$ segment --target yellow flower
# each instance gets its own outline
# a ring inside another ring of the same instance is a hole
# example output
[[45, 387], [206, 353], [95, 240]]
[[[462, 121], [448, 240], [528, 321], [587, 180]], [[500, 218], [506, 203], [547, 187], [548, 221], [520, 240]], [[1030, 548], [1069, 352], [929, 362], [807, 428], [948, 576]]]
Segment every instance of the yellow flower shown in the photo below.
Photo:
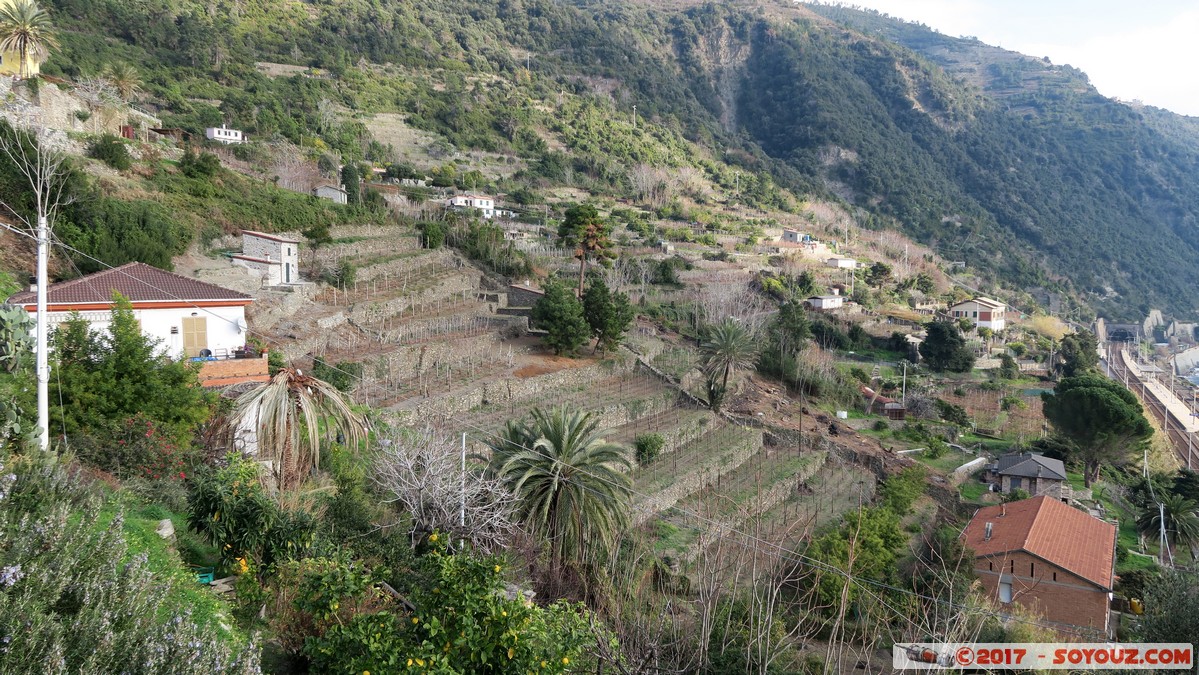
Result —
[[434, 533], [429, 536], [429, 541], [433, 543], [437, 542], [439, 537], [438, 534]]
[[508, 616], [508, 612], [506, 611], [502, 611], [502, 613], [501, 613], [503, 617], [507, 617]]
[[507, 652], [508, 656], [510, 660], [514, 658], [514, 648], [510, 647]]
[[542, 668], [546, 668], [547, 666], [548, 665], [546, 660], [542, 660], [540, 664], [541, 669]]
[[497, 564], [498, 565], [495, 565], [494, 570], [497, 574], [498, 573], [501, 571], [501, 566]]
[[414, 624], [418, 624], [419, 623], [419, 619], [417, 617], [413, 617], [412, 619], [412, 623]]
[[565, 666], [565, 664], [569, 664], [570, 661], [568, 657], [564, 657], [562, 658], [562, 662]]

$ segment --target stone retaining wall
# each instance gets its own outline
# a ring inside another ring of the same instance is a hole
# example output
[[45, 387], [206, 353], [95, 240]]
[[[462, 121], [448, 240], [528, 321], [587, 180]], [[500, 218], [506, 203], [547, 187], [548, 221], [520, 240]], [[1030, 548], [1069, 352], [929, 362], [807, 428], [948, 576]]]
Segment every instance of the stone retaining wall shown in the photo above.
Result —
[[[633, 506], [631, 523], [635, 526], [640, 526], [657, 514], [671, 507], [684, 498], [714, 482], [714, 468], [709, 466], [699, 466], [684, 474], [679, 476], [673, 484]], [[763, 447], [763, 436], [759, 433], [745, 443], [730, 456], [730, 461], [718, 469], [721, 474], [733, 471]]]

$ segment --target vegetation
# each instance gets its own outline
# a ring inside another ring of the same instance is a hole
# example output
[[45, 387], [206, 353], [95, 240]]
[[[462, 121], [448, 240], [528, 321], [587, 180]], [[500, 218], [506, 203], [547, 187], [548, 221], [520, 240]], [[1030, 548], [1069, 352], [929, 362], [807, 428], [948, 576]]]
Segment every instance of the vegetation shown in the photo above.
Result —
[[954, 323], [943, 321], [937, 321], [927, 324], [927, 336], [918, 349], [929, 368], [935, 371], [968, 372], [974, 367], [974, 353], [967, 347], [966, 342]]
[[1136, 452], [1140, 444], [1152, 435], [1152, 429], [1136, 397], [1120, 384], [1099, 375], [1082, 375], [1061, 379], [1052, 394], [1042, 394], [1045, 416], [1058, 432], [1076, 448], [1074, 455], [1084, 464], [1085, 485], [1089, 487], [1098, 478], [1100, 467], [1105, 464], [1121, 464]]
[[20, 60], [19, 75], [23, 78], [30, 76], [29, 63], [31, 59], [39, 61], [44, 60], [51, 51], [60, 47], [57, 36], [48, 13], [39, 6], [36, 0], [15, 0], [0, 7], [0, 51], [15, 52]]
[[[703, 368], [715, 390], [721, 398], [727, 392], [729, 379], [736, 371], [751, 368], [757, 359], [757, 350], [752, 335], [745, 327], [730, 317], [720, 323], [707, 327], [700, 343], [700, 349], [703, 360]], [[719, 408], [719, 403], [713, 403], [713, 408]]]
[[112, 168], [121, 171], [129, 169], [132, 165], [132, 160], [127, 149], [122, 141], [114, 136], [106, 134], [92, 142], [88, 149], [88, 156], [103, 162]]
[[558, 355], [574, 355], [593, 332], [584, 314], [584, 307], [571, 290], [561, 283], [551, 280], [546, 282], [543, 297], [538, 300], [532, 309], [532, 322], [534, 327], [542, 329], [547, 333], [542, 341]]
[[624, 293], [612, 293], [601, 279], [596, 279], [588, 287], [582, 298], [583, 311], [584, 317], [591, 330], [591, 334], [596, 340], [596, 348], [602, 352], [611, 351], [619, 345], [633, 320], [635, 313]]
[[337, 431], [339, 441], [350, 448], [357, 448], [359, 441], [365, 439], [367, 428], [365, 420], [351, 408], [350, 403], [337, 388], [321, 380], [288, 367], [275, 374], [270, 382], [239, 396], [227, 425], [234, 433], [245, 428], [254, 428], [259, 455], [271, 457], [274, 486], [281, 491], [293, 490], [301, 484], [311, 468], [319, 467], [321, 435]]

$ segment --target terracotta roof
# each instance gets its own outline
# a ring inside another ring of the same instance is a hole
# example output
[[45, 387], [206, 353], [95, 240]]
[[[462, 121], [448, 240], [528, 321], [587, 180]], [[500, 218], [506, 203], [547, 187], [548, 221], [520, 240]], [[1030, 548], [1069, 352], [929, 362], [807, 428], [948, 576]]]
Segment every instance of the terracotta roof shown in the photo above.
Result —
[[[1038, 497], [979, 509], [961, 535], [962, 541], [980, 557], [1022, 551], [1035, 555], [1104, 589], [1111, 589], [1113, 582], [1114, 550], [1117, 532], [1117, 527], [1048, 496]], [[986, 538], [986, 523], [992, 524], [991, 538]]]
[[960, 306], [972, 302], [977, 304], [995, 309], [1002, 309], [1006, 307], [1004, 303], [988, 298], [982, 296], [978, 296], [969, 300], [963, 301], [952, 305], [951, 308]]
[[[111, 303], [113, 291], [117, 291], [132, 302], [163, 302], [228, 300], [243, 303], [253, 300], [251, 296], [208, 283], [169, 272], [138, 262], [133, 262], [114, 268], [82, 277], [49, 285], [47, 291], [49, 305], [64, 304]], [[8, 298], [9, 304], [26, 305], [36, 302], [36, 291], [23, 291]]]
[[271, 234], [247, 230], [241, 230], [241, 234], [279, 242], [290, 243], [300, 243], [301, 239], [275, 234]]

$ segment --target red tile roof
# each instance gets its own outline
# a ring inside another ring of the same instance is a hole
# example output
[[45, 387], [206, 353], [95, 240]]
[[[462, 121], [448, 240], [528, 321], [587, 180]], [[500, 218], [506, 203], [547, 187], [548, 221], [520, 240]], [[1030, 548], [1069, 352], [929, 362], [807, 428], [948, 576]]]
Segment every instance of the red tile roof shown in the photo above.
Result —
[[[979, 556], [989, 556], [1022, 550], [1039, 557], [1105, 589], [1111, 589], [1113, 584], [1114, 549], [1117, 533], [1115, 525], [1099, 519], [1048, 496], [1037, 497], [979, 509], [962, 534], [963, 542]], [[992, 534], [988, 541], [985, 535], [986, 523], [992, 523]]]
[[[132, 302], [229, 301], [233, 304], [243, 304], [252, 300], [250, 296], [212, 284], [175, 274], [138, 262], [132, 262], [125, 265], [82, 277], [49, 285], [47, 291], [49, 305], [63, 305], [111, 302], [113, 291], [117, 291]], [[36, 291], [24, 291], [7, 298], [10, 304], [27, 305], [36, 302]]]

